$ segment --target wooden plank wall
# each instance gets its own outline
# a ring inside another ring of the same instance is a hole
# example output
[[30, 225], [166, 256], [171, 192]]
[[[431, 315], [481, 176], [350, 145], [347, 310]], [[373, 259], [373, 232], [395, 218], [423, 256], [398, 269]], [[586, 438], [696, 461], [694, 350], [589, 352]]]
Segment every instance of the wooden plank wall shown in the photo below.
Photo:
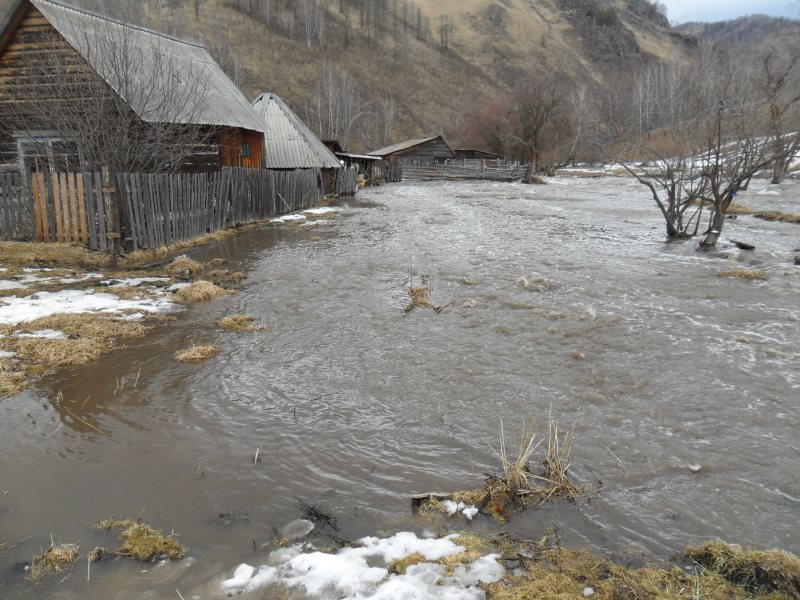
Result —
[[348, 169], [340, 169], [337, 171], [335, 185], [335, 195], [340, 197], [343, 196], [354, 196], [356, 192], [358, 176], [358, 167], [355, 166]]
[[442, 164], [435, 163], [415, 165], [411, 164], [404, 164], [402, 168], [402, 179], [423, 181], [438, 180], [479, 180], [502, 181], [508, 182], [522, 180], [526, 175], [529, 168], [525, 165], [507, 165], [497, 164], [497, 161], [459, 161]]
[[32, 206], [28, 192], [28, 183], [18, 173], [10, 172], [8, 173], [0, 173], [0, 230], [3, 239], [23, 241], [30, 241], [34, 238]]

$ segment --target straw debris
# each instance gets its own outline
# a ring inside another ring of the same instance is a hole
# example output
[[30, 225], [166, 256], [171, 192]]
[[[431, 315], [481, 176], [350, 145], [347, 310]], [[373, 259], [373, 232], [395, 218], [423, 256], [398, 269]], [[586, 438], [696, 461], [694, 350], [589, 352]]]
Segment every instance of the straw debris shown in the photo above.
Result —
[[208, 281], [201, 280], [193, 283], [175, 293], [174, 300], [178, 303], [185, 304], [189, 304], [207, 301], [216, 298], [232, 293], [223, 289]]
[[217, 324], [226, 330], [226, 331], [238, 333], [246, 333], [264, 331], [266, 328], [262, 325], [256, 324], [256, 320], [254, 317], [243, 315], [231, 315], [218, 321]]
[[79, 554], [79, 547], [74, 544], [57, 544], [51, 539], [51, 544], [47, 549], [33, 558], [28, 575], [25, 577], [31, 581], [35, 581], [50, 574], [57, 574], [70, 568], [77, 559]]
[[418, 307], [425, 307], [432, 308], [433, 306], [430, 299], [430, 289], [427, 287], [412, 287], [414, 286], [408, 288], [408, 293], [411, 299], [411, 301], [405, 306], [405, 312], [409, 312]]
[[189, 348], [176, 352], [175, 357], [178, 361], [186, 363], [201, 362], [217, 356], [221, 350], [218, 346], [204, 345], [194, 345]]
[[742, 280], [759, 281], [767, 280], [767, 276], [760, 271], [741, 269], [736, 269], [722, 272], [718, 275], [721, 277], [729, 277]]
[[97, 523], [94, 527], [101, 530], [120, 530], [119, 539], [124, 542], [121, 547], [114, 551], [115, 556], [128, 557], [144, 562], [155, 562], [166, 558], [173, 559], [180, 559], [186, 556], [187, 550], [171, 536], [166, 536], [146, 523], [129, 520], [106, 519]]

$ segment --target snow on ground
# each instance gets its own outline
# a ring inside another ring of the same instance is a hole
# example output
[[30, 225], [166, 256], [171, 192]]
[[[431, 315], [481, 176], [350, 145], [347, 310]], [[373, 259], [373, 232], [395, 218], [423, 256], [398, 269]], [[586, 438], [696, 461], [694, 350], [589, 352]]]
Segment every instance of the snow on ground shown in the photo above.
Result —
[[334, 213], [340, 212], [341, 209], [332, 207], [320, 207], [305, 210], [298, 213], [286, 215], [276, 218], [270, 220], [271, 223], [279, 224], [283, 224], [291, 222], [302, 222], [303, 225], [314, 225], [328, 223], [324, 220], [307, 221], [308, 217], [315, 217], [323, 215], [330, 215]]
[[56, 339], [68, 339], [68, 336], [62, 331], [51, 329], [43, 329], [25, 333], [20, 331], [14, 333], [15, 337], [26, 338]]
[[[476, 600], [485, 598], [485, 593], [478, 587], [478, 583], [493, 583], [503, 578], [507, 572], [497, 559], [500, 555], [487, 555], [467, 564], [457, 566], [449, 576], [446, 567], [436, 561], [465, 551], [465, 547], [457, 545], [458, 533], [435, 539], [420, 538], [414, 533], [402, 532], [388, 538], [367, 537], [359, 541], [357, 546], [342, 549], [334, 554], [319, 552], [302, 552], [300, 546], [280, 549], [271, 554], [266, 564], [258, 568], [244, 564], [236, 568], [231, 578], [221, 581], [219, 591], [224, 595], [247, 593], [271, 586], [297, 588], [313, 598], [329, 598], [363, 600], [392, 600], [401, 598], [405, 600]], [[393, 561], [405, 558], [415, 553], [421, 553], [426, 561], [408, 567], [403, 575], [389, 573], [389, 568]]]
[[30, 287], [15, 281], [7, 280], [0, 280], [0, 290], [24, 289]]
[[113, 279], [101, 281], [101, 285], [112, 287], [139, 287], [144, 284], [146, 284], [171, 281], [169, 277], [142, 277], [140, 278], [134, 278], [118, 280]]
[[115, 313], [128, 309], [136, 309], [151, 313], [170, 311], [174, 306], [166, 295], [161, 297], [124, 300], [113, 294], [97, 293], [90, 289], [88, 290], [63, 290], [56, 292], [39, 292], [23, 298], [7, 297], [2, 299], [3, 305], [0, 305], [0, 324], [9, 324], [14, 325], [35, 320], [58, 313], [88, 313], [92, 312]]

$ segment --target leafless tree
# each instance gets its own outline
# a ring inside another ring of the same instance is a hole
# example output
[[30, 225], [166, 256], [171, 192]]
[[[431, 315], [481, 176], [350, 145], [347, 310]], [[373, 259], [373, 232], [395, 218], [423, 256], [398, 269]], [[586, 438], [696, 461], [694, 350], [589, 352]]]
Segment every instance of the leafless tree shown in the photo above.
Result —
[[629, 124], [627, 140], [617, 145], [619, 161], [638, 181], [648, 188], [666, 223], [668, 238], [692, 237], [703, 229], [704, 210], [709, 209], [701, 246], [706, 248], [715, 246], [724, 226], [726, 213], [742, 185], [759, 172], [771, 167], [782, 155], [771, 150], [772, 142], [767, 133], [768, 125], [757, 81], [746, 64], [731, 59], [710, 46], [701, 48], [696, 62], [691, 65], [679, 56], [648, 74], [656, 101], [650, 131], [639, 137], [636, 124]]
[[766, 111], [768, 115], [769, 134], [772, 140], [772, 150], [776, 157], [773, 167], [772, 184], [781, 183], [791, 160], [797, 153], [800, 145], [800, 137], [796, 134], [800, 127], [800, 55], [796, 54], [788, 59], [782, 60], [773, 53], [768, 53], [763, 60], [762, 85]]

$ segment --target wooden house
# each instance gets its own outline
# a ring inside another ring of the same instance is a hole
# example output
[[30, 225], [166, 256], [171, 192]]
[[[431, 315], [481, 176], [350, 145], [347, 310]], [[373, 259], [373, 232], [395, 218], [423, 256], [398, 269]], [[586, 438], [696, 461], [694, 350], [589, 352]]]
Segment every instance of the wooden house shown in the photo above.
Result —
[[266, 127], [265, 141], [266, 145], [265, 168], [274, 170], [321, 169], [322, 185], [323, 194], [333, 193], [337, 174], [344, 166], [329, 148], [318, 138], [276, 94], [263, 93], [251, 104]]
[[456, 158], [460, 160], [482, 160], [495, 161], [505, 159], [502, 155], [475, 149], [455, 149]]
[[42, 171], [57, 172], [97, 169], [106, 156], [114, 155], [114, 168], [145, 170], [204, 171], [227, 167], [263, 168], [265, 124], [204, 47], [51, 0], [16, 0], [6, 18], [0, 24], [0, 170]]
[[405, 164], [424, 165], [443, 163], [456, 157], [455, 153], [441, 135], [429, 138], [415, 139], [399, 143], [371, 152], [370, 156], [378, 157], [385, 161], [399, 161]]

